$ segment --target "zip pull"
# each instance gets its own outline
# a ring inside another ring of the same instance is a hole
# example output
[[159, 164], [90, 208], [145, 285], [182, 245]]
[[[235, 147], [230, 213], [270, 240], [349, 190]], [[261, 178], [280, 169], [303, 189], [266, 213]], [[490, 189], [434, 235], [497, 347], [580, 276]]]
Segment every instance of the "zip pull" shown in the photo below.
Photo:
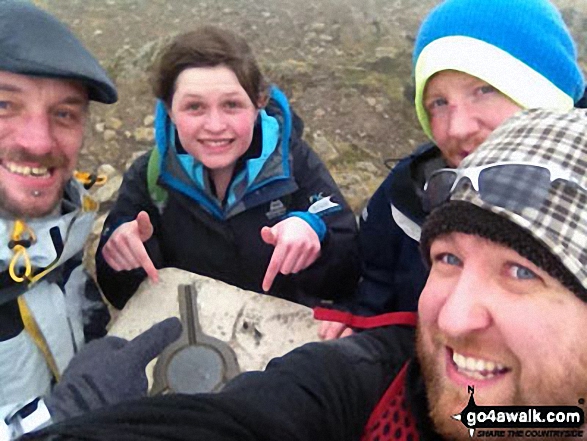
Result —
[[78, 171], [74, 171], [73, 175], [75, 179], [79, 181], [83, 185], [86, 190], [90, 189], [94, 185], [101, 186], [105, 184], [107, 180], [107, 176], [102, 174], [99, 175], [94, 173], [84, 172]]

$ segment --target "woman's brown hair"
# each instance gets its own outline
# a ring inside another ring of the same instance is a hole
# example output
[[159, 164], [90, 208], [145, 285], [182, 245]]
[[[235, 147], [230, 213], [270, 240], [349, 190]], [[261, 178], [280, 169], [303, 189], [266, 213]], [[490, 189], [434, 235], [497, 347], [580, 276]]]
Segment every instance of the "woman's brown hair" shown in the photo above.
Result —
[[181, 72], [188, 68], [225, 66], [234, 72], [239, 82], [255, 106], [260, 108], [265, 103], [268, 93], [268, 87], [259, 69], [250, 47], [244, 39], [228, 31], [212, 26], [206, 26], [179, 35], [163, 50], [155, 66], [152, 82], [152, 88], [155, 96], [163, 101], [167, 107], [171, 107], [176, 81]]

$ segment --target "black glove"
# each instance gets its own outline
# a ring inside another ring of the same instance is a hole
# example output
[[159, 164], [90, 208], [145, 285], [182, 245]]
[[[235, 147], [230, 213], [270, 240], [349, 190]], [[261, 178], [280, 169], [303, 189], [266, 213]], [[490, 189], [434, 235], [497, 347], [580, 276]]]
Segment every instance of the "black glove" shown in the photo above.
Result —
[[50, 395], [44, 400], [54, 423], [94, 409], [145, 396], [148, 390], [148, 383], [145, 371], [146, 365], [181, 335], [182, 327], [180, 320], [174, 317], [161, 321], [129, 342], [122, 338], [109, 336], [90, 342], [71, 360], [60, 381], [53, 389]]

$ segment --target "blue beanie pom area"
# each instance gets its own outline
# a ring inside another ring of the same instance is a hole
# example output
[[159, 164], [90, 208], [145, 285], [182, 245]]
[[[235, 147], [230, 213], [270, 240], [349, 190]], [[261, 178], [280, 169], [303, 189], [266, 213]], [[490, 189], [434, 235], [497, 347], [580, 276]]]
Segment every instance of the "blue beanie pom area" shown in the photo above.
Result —
[[547, 0], [446, 0], [431, 11], [420, 27], [413, 54], [413, 61], [416, 90], [415, 102], [418, 118], [426, 134], [432, 138], [428, 116], [423, 103], [423, 97], [427, 81], [435, 74], [443, 70], [457, 70], [479, 78], [495, 87], [523, 108], [543, 108], [557, 110], [570, 110], [583, 95], [585, 86], [582, 72], [577, 60], [575, 44], [558, 10]]

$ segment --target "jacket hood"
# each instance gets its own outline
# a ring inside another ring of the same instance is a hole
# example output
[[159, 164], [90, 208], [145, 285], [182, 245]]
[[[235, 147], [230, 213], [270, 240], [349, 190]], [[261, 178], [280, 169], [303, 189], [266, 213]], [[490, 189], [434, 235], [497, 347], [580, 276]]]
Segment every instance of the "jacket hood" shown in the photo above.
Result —
[[224, 206], [212, 195], [209, 187], [206, 168], [195, 158], [183, 150], [177, 139], [176, 126], [172, 121], [163, 102], [158, 100], [156, 106], [155, 117], [156, 147], [159, 152], [159, 180], [169, 187], [193, 199], [217, 218], [225, 218], [242, 211], [246, 208], [243, 201], [256, 190], [274, 181], [290, 179], [291, 174], [289, 156], [290, 137], [299, 135], [303, 129], [303, 124], [297, 115], [293, 116], [286, 97], [278, 88], [272, 87], [270, 91], [270, 101], [265, 108], [260, 110], [256, 124], [260, 125], [262, 136], [259, 155], [245, 160], [242, 170], [238, 171], [232, 180], [228, 190]]

